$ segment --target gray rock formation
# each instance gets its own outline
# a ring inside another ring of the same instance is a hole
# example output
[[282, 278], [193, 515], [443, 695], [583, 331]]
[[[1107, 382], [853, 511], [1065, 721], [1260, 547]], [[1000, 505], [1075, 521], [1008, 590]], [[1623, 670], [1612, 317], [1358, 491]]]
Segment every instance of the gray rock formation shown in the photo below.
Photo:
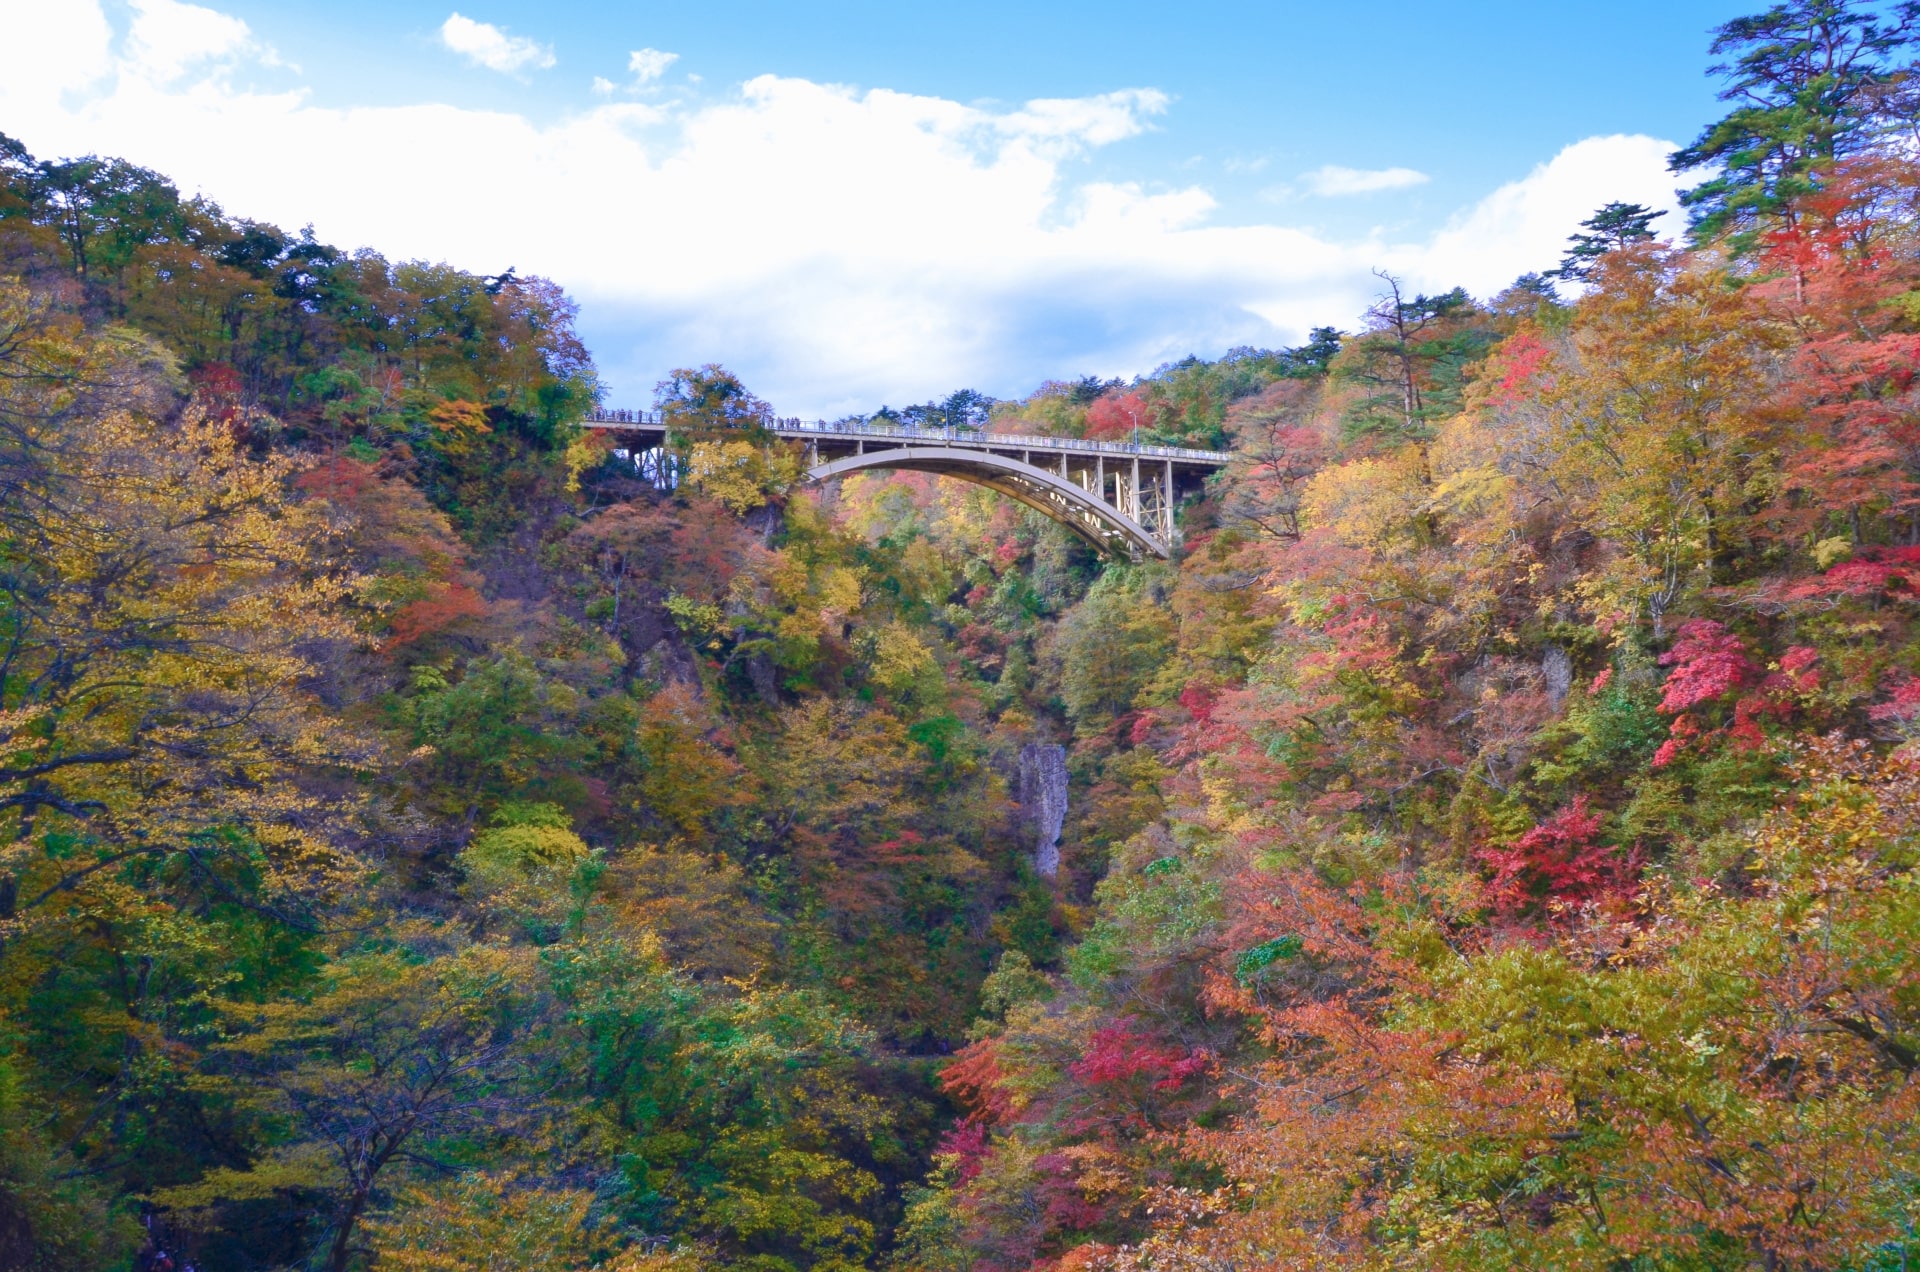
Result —
[[1068, 783], [1064, 746], [1031, 742], [1020, 750], [1017, 792], [1023, 826], [1034, 835], [1034, 865], [1038, 874], [1049, 880], [1057, 877], [1060, 859], [1060, 839], [1068, 809]]
[[1550, 708], [1557, 712], [1568, 695], [1572, 680], [1572, 665], [1568, 650], [1558, 645], [1551, 644], [1546, 647], [1542, 662], [1542, 672]]

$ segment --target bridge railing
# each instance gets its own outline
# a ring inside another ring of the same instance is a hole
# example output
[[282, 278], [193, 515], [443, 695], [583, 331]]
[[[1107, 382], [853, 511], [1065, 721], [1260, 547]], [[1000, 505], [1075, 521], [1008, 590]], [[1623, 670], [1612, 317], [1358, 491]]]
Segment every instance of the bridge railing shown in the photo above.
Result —
[[[927, 441], [948, 445], [956, 443], [1001, 449], [1061, 450], [1194, 461], [1222, 465], [1230, 458], [1225, 452], [1124, 442], [1107, 442], [1049, 436], [992, 433], [970, 426], [930, 427], [908, 424], [831, 422], [822, 420], [806, 421], [796, 417], [773, 417], [766, 426], [777, 433], [886, 440]], [[601, 426], [627, 424], [645, 427], [661, 427], [664, 423], [661, 411], [597, 408], [587, 414], [584, 423]]]
[[588, 424], [630, 424], [640, 426], [660, 426], [663, 422], [662, 412], [658, 411], [600, 408], [596, 407], [588, 411], [582, 422]]

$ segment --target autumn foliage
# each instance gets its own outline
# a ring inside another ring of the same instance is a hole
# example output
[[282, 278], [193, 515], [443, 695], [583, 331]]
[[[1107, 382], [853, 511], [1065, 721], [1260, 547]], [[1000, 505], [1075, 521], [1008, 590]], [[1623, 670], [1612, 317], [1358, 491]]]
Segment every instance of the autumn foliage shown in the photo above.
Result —
[[[1592, 257], [1577, 297], [1524, 286], [1484, 304], [1392, 293], [1322, 371], [1238, 394], [1224, 416], [1241, 443], [1237, 466], [1188, 520], [1189, 547], [1168, 590], [1178, 621], [1161, 673], [1133, 683], [1133, 725], [1117, 735], [1089, 712], [1076, 745], [1109, 804], [1150, 755], [1161, 801], [1109, 830], [1095, 913], [1050, 996], [1006, 1011], [946, 1070], [970, 1117], [902, 1229], [915, 1268], [1866, 1268], [1912, 1256], [1914, 1064], [1912, 852], [1916, 639], [1916, 233], [1906, 160], [1883, 153], [1836, 168], [1783, 229], [1742, 255], [1639, 239]], [[1113, 393], [1085, 410], [1088, 435], [1135, 407]], [[1054, 1202], [1063, 1171], [1080, 1189], [1074, 1206]]]
[[[1060, 380], [1012, 403], [968, 390], [871, 419], [1230, 449], [1230, 464], [1181, 509], [1173, 561], [1113, 562], [1028, 507], [932, 473], [867, 474], [815, 492], [758, 397], [717, 363], [670, 372], [656, 391], [677, 438], [645, 454], [579, 424], [598, 387], [566, 296], [548, 281], [355, 254], [227, 215], [132, 164], [0, 154], [0, 1267], [364, 1271], [497, 1266], [633, 1272], [1157, 1272], [1248, 1269], [1870, 1272], [1920, 1259], [1920, 214], [1904, 62], [1916, 15], [1794, 2], [1720, 29], [1742, 104], [1675, 160], [1704, 165], [1690, 237], [1658, 237], [1654, 210], [1612, 203], [1584, 223], [1561, 269], [1480, 298], [1381, 276], [1373, 305], [1294, 348], [1184, 358], [1131, 380]], [[1035, 785], [1066, 775], [1057, 875], [1040, 874]], [[1781, 98], [1811, 48], [1826, 40], [1830, 68]]]

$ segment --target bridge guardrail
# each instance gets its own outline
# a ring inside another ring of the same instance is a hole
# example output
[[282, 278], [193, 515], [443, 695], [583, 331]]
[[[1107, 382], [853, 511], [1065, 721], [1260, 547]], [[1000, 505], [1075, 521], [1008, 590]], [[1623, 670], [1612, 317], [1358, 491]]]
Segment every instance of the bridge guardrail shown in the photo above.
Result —
[[[796, 417], [773, 417], [768, 423], [769, 430], [780, 433], [894, 440], [925, 440], [946, 444], [961, 443], [984, 447], [1065, 450], [1225, 464], [1231, 456], [1224, 452], [1197, 449], [1033, 435], [1000, 434], [969, 427], [927, 428], [915, 425], [869, 424], [851, 425], [821, 420], [805, 421]], [[592, 425], [631, 425], [661, 427], [664, 422], [660, 411], [600, 408], [590, 411], [583, 422]]]

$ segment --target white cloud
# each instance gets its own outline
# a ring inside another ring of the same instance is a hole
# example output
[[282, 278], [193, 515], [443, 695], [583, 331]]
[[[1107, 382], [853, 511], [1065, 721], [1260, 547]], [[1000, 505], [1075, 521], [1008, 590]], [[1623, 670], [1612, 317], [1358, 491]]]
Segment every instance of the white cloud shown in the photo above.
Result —
[[1148, 127], [1144, 117], [1164, 114], [1171, 102], [1167, 94], [1155, 89], [1133, 89], [1074, 99], [1043, 99], [1027, 102], [1022, 109], [992, 119], [995, 129], [1003, 134], [1033, 140], [1043, 139], [1066, 142], [1074, 149], [1106, 145], [1138, 135]]
[[[94, 84], [112, 70], [112, 29], [96, 3], [47, 3], [43, 0], [0, 0], [0, 29], [10, 36], [0, 42], [0, 106], [10, 102], [56, 104], [63, 94]], [[8, 124], [14, 112], [0, 115], [0, 131], [13, 131]]]
[[605, 77], [595, 76], [591, 82], [590, 86], [595, 95], [603, 97], [611, 97], [616, 91], [616, 85]]
[[461, 55], [473, 64], [504, 73], [513, 73], [525, 68], [544, 69], [552, 67], [556, 59], [551, 49], [527, 38], [510, 36], [498, 26], [468, 18], [456, 11], [450, 14], [439, 30], [441, 41], [448, 49]]
[[1350, 196], [1411, 187], [1423, 184], [1430, 180], [1428, 175], [1410, 168], [1396, 167], [1374, 170], [1357, 169], [1335, 165], [1327, 165], [1301, 176], [1301, 182], [1310, 193], [1324, 197]]
[[[1677, 237], [1684, 229], [1684, 218], [1665, 162], [1676, 146], [1647, 136], [1609, 136], [1585, 139], [1567, 147], [1523, 179], [1504, 185], [1458, 216], [1426, 246], [1426, 262], [1444, 262], [1452, 281], [1484, 295], [1516, 276], [1515, 261], [1531, 262], [1526, 269], [1542, 269], [1557, 264], [1578, 224], [1610, 201], [1637, 202], [1664, 213], [1654, 229], [1664, 237]], [[1422, 263], [1420, 274], [1434, 286], [1440, 285], [1430, 263]]]
[[222, 61], [246, 54], [272, 65], [276, 59], [254, 40], [245, 21], [205, 7], [169, 0], [133, 0], [134, 15], [126, 45], [126, 68], [159, 84], [172, 84], [190, 69], [210, 61]]
[[630, 52], [628, 69], [635, 77], [637, 82], [644, 83], [659, 79], [679, 59], [679, 55], [650, 48], [644, 48]]
[[[1368, 270], [1385, 265], [1428, 292], [1461, 283], [1482, 296], [1556, 261], [1578, 222], [1611, 198], [1671, 207], [1665, 143], [1643, 137], [1584, 140], [1468, 209], [1435, 235], [1390, 239], [1378, 231], [1314, 232], [1282, 224], [1219, 225], [1213, 193], [1196, 183], [1166, 187], [1086, 179], [1071, 158], [1145, 131], [1170, 102], [1150, 88], [996, 109], [881, 89], [864, 91], [769, 75], [688, 105], [606, 101], [549, 125], [512, 113], [438, 105], [337, 109], [234, 87], [229, 77], [189, 73], [167, 86], [112, 61], [113, 34], [90, 0], [0, 0], [0, 28], [28, 36], [0, 46], [0, 126], [41, 154], [116, 153], [161, 170], [237, 213], [295, 227], [311, 222], [323, 239], [492, 272], [511, 265], [558, 279], [583, 302], [582, 329], [622, 404], [638, 403], [669, 367], [722, 360], [787, 413], [827, 413], [924, 398], [966, 384], [1001, 395], [1026, 391], [1046, 376], [1131, 374], [1187, 353], [1297, 342], [1313, 324], [1351, 324], [1378, 287]], [[471, 173], [502, 170], [555, 198], [473, 200]], [[311, 179], [311, 154], [352, 156], [327, 183]], [[30, 63], [20, 46], [62, 53]], [[58, 23], [67, 43], [43, 38]]]

